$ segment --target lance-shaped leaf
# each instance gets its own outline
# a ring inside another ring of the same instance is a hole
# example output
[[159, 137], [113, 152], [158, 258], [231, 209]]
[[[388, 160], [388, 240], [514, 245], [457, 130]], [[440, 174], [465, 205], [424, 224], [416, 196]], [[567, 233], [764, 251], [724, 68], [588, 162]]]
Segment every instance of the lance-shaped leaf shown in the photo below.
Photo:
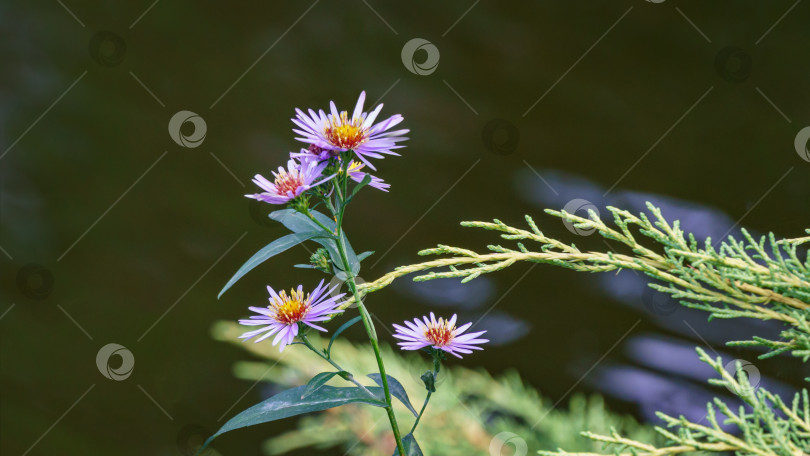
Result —
[[289, 234], [275, 240], [260, 250], [244, 263], [218, 294], [218, 298], [243, 276], [248, 272], [266, 260], [286, 250], [307, 240], [323, 235], [323, 230], [318, 228], [317, 230], [313, 230]]
[[335, 376], [338, 375], [345, 376], [350, 374], [344, 371], [338, 372], [323, 372], [316, 375], [307, 383], [302, 395], [302, 399], [306, 398], [311, 395], [326, 384], [327, 382]]
[[[268, 217], [281, 223], [286, 227], [295, 233], [301, 233], [311, 231], [323, 231], [321, 227], [307, 216], [293, 209], [284, 209], [270, 213]], [[342, 269], [342, 264], [336, 241], [332, 238], [323, 237], [314, 240], [326, 248], [334, 264]], [[342, 230], [344, 246], [353, 274], [359, 273], [359, 263], [357, 256], [345, 235], [345, 230]], [[309, 211], [317, 221], [332, 232], [329, 234], [334, 234], [336, 224], [334, 220], [328, 216], [315, 210], [310, 209]]]
[[[415, 439], [413, 435], [409, 433], [401, 439], [405, 450], [405, 456], [423, 456], [421, 449]], [[397, 448], [395, 448], [393, 456], [400, 456]]]
[[[401, 402], [412, 412], [415, 417], [419, 415], [410, 402], [408, 395], [401, 383], [396, 379], [390, 375], [386, 375], [389, 389], [391, 395], [397, 398]], [[367, 375], [375, 382], [382, 387], [382, 378], [380, 374], [376, 373]]]
[[346, 322], [337, 329], [333, 334], [330, 340], [325, 352], [327, 356], [331, 356], [331, 348], [334, 342], [340, 334], [356, 323], [362, 319], [362, 316], [357, 316]]
[[237, 429], [256, 425], [306, 413], [315, 412], [352, 403], [362, 403], [379, 407], [385, 407], [382, 388], [376, 387], [368, 387], [367, 389], [373, 396], [357, 387], [342, 387], [322, 386], [305, 398], [301, 397], [308, 386], [305, 385], [286, 390], [259, 403], [243, 411], [224, 424], [217, 432], [207, 439], [197, 454], [201, 452], [217, 437], [227, 432]]

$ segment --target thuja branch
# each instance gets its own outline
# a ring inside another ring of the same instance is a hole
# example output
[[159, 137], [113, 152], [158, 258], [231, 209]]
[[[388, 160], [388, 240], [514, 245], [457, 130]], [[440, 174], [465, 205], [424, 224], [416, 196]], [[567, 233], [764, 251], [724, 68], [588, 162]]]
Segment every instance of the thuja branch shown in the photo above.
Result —
[[[521, 262], [544, 263], [584, 272], [607, 272], [627, 269], [642, 272], [653, 279], [652, 287], [677, 299], [685, 306], [706, 311], [714, 318], [749, 318], [781, 321], [786, 325], [780, 340], [769, 340], [758, 337], [733, 343], [740, 345], [758, 345], [768, 349], [767, 357], [786, 352], [807, 359], [810, 355], [810, 258], [799, 259], [799, 249], [809, 238], [777, 240], [773, 234], [756, 240], [744, 229], [742, 241], [730, 237], [716, 248], [708, 238], [701, 246], [693, 236], [683, 233], [677, 221], [670, 224], [655, 206], [648, 204], [652, 220], [644, 212], [638, 215], [613, 207], [608, 208], [613, 216], [614, 226], [609, 226], [592, 212], [589, 219], [562, 211], [546, 210], [549, 214], [560, 218], [581, 230], [593, 230], [603, 237], [619, 244], [625, 251], [621, 253], [593, 251], [582, 251], [572, 243], [566, 243], [544, 234], [530, 216], [526, 217], [528, 229], [514, 227], [497, 220], [490, 222], [462, 222], [462, 226], [497, 231], [504, 240], [514, 241], [514, 246], [488, 245], [486, 253], [445, 245], [421, 251], [419, 255], [443, 255], [440, 259], [400, 267], [372, 282], [357, 287], [361, 295], [380, 290], [402, 276], [422, 272], [412, 280], [422, 281], [444, 278], [461, 278], [463, 283]], [[346, 308], [353, 303], [353, 299], [343, 304]]]
[[[656, 431], [672, 443], [667, 446], [658, 447], [627, 438], [614, 431], [608, 435], [586, 432], [581, 434], [592, 440], [601, 442], [615, 449], [613, 454], [624, 456], [671, 456], [699, 451], [718, 452], [734, 452], [741, 455], [778, 456], [806, 456], [810, 446], [810, 402], [807, 390], [795, 395], [791, 405], [786, 404], [780, 397], [749, 383], [747, 376], [738, 363], [736, 377], [727, 372], [720, 357], [713, 359], [698, 347], [700, 359], [709, 365], [720, 375], [720, 379], [711, 379], [711, 383], [725, 386], [739, 395], [747, 405], [735, 411], [724, 401], [715, 398], [707, 407], [706, 425], [691, 422], [682, 417], [676, 418], [659, 412], [658, 416], [666, 423], [666, 428], [657, 426]], [[598, 453], [572, 453], [561, 450], [554, 451], [541, 451], [540, 454], [547, 456], [594, 456]], [[725, 424], [735, 426], [738, 432], [733, 433], [726, 430], [720, 425], [719, 416], [725, 417]]]

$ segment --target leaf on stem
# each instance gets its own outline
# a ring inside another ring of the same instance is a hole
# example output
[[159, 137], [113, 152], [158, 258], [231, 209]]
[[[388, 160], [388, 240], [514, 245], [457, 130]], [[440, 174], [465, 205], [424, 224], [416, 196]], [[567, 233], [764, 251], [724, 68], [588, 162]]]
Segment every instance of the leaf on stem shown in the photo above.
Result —
[[300, 399], [304, 399], [314, 393], [326, 384], [332, 378], [337, 375], [343, 376], [349, 373], [341, 370], [340, 372], [323, 372], [316, 375], [305, 385], [305, 388]]
[[372, 178], [371, 174], [366, 173], [364, 177], [353, 189], [351, 193], [346, 200], [345, 203], [348, 204], [351, 200], [358, 192], [362, 188], [367, 185], [371, 182]]
[[289, 234], [275, 240], [260, 250], [244, 263], [218, 294], [218, 298], [242, 277], [248, 272], [266, 260], [284, 251], [309, 239], [322, 235], [323, 230], [319, 228], [315, 231], [306, 231]]
[[376, 252], [373, 251], [366, 251], [357, 255], [357, 260], [361, 262]]
[[[323, 228], [305, 215], [292, 209], [284, 209], [270, 213], [268, 217], [281, 223], [286, 227], [295, 233], [301, 233], [315, 230], [323, 232]], [[322, 225], [332, 231], [328, 234], [332, 237], [318, 238], [314, 240], [327, 249], [334, 265], [342, 269], [342, 263], [334, 235], [336, 224], [334, 220], [328, 216], [315, 210], [310, 209], [309, 212]], [[356, 275], [359, 270], [359, 262], [355, 253], [345, 235], [345, 230], [342, 230], [344, 244], [348, 258], [352, 267], [352, 273]]]
[[346, 322], [337, 329], [332, 336], [325, 352], [328, 357], [331, 357], [331, 348], [334, 342], [340, 334], [356, 323], [362, 319], [362, 316], [357, 316]]
[[228, 421], [213, 435], [208, 439], [198, 451], [198, 455], [217, 437], [227, 432], [237, 429], [273, 421], [306, 413], [320, 411], [352, 403], [362, 403], [378, 407], [386, 407], [382, 389], [378, 387], [372, 387], [366, 388], [374, 395], [372, 396], [358, 387], [342, 387], [322, 386], [305, 398], [301, 397], [307, 386], [305, 385], [286, 390], [259, 403], [243, 411]]
[[[409, 433], [401, 439], [405, 450], [405, 456], [423, 456], [422, 451], [415, 439], [413, 435]], [[395, 448], [393, 456], [400, 456], [397, 448]]]
[[[418, 416], [418, 413], [412, 405], [403, 385], [396, 379], [390, 375], [386, 375], [387, 380], [390, 393], [406, 406], [413, 414], [414, 416]], [[382, 387], [382, 378], [380, 374], [376, 373], [367, 375], [375, 382]]]

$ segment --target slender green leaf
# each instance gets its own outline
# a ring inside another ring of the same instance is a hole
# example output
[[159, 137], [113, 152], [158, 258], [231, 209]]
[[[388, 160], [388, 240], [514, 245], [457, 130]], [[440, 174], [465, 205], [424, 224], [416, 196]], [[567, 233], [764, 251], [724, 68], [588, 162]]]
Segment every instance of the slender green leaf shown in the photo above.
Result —
[[316, 375], [308, 382], [303, 393], [301, 397], [303, 400], [312, 394], [322, 387], [332, 378], [337, 375], [341, 375], [341, 377], [348, 373], [344, 371], [338, 372], [323, 372]]
[[349, 203], [353, 197], [357, 194], [359, 190], [367, 185], [371, 182], [372, 178], [371, 174], [365, 173], [364, 177], [353, 189], [346, 201], [346, 203]]
[[[272, 212], [268, 215], [271, 219], [276, 220], [295, 233], [301, 233], [311, 231], [322, 231], [323, 229], [316, 223], [305, 215], [292, 209], [285, 209]], [[314, 240], [326, 248], [334, 265], [342, 269], [342, 263], [336, 241], [332, 238], [323, 237]], [[345, 230], [342, 231], [345, 249], [352, 268], [353, 275], [359, 273], [359, 262], [356, 260], [357, 256], [348, 240], [345, 236]], [[336, 227], [335, 221], [328, 216], [315, 210], [310, 209], [310, 213], [322, 224], [329, 229], [334, 231]]]
[[[386, 375], [390, 393], [406, 406], [413, 414], [414, 416], [418, 416], [418, 413], [412, 405], [406, 391], [401, 383], [396, 379], [390, 375]], [[382, 378], [380, 374], [376, 373], [367, 375], [375, 382], [382, 387]]]
[[358, 261], [362, 261], [361, 262], [376, 252], [372, 251], [367, 251], [357, 255], [357, 256]]
[[382, 388], [376, 387], [366, 388], [374, 395], [371, 396], [360, 388], [354, 387], [341, 387], [323, 386], [302, 400], [302, 395], [306, 388], [305, 385], [286, 390], [259, 403], [243, 411], [228, 421], [214, 434], [208, 439], [198, 451], [199, 455], [216, 437], [232, 430], [269, 422], [306, 413], [320, 411], [352, 403], [362, 403], [379, 407], [385, 407]]
[[322, 234], [322, 229], [314, 230], [289, 234], [275, 240], [260, 250], [244, 263], [218, 294], [218, 298], [243, 276], [248, 272], [266, 260], [300, 243], [313, 238]]
[[[422, 451], [415, 439], [413, 435], [409, 433], [401, 439], [405, 450], [405, 456], [423, 456]], [[400, 456], [397, 448], [395, 448], [393, 456]]]
[[337, 329], [332, 336], [327, 347], [326, 352], [327, 356], [330, 356], [332, 346], [334, 342], [340, 334], [356, 323], [362, 319], [362, 316], [357, 316], [346, 322]]

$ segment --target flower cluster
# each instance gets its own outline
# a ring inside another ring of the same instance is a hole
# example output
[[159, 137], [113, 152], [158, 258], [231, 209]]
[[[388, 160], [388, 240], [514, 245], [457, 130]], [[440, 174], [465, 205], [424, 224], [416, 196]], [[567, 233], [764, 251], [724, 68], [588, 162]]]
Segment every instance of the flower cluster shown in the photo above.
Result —
[[[376, 170], [373, 160], [399, 154], [395, 150], [402, 148], [407, 129], [393, 129], [404, 120], [399, 113], [377, 122], [382, 107], [381, 103], [369, 112], [364, 111], [366, 93], [362, 91], [352, 113], [341, 111], [331, 101], [329, 112], [296, 109], [293, 132], [306, 147], [290, 154], [287, 165], [272, 172], [272, 180], [258, 173], [252, 180], [262, 191], [245, 197], [283, 207], [268, 215], [293, 232], [271, 242], [251, 257], [226, 284], [220, 295], [257, 265], [299, 243], [314, 242], [321, 246], [309, 257], [309, 264], [295, 265], [331, 275], [343, 282], [336, 285], [325, 285], [323, 280], [307, 294], [302, 284], [288, 292], [268, 286], [269, 305], [248, 307], [253, 315], [238, 322], [251, 328], [238, 337], [244, 341], [252, 340], [256, 343], [272, 338], [272, 345], [283, 351], [288, 345], [301, 344], [331, 365], [334, 371], [320, 372], [308, 383], [263, 400], [261, 409], [271, 409], [280, 413], [264, 415], [257, 420], [254, 406], [228, 421], [214, 437], [231, 429], [273, 420], [281, 416], [291, 416], [314, 410], [305, 397], [328, 399], [331, 407], [360, 402], [385, 407], [399, 456], [422, 454], [413, 434], [436, 386], [436, 378], [447, 353], [459, 357], [481, 348], [488, 340], [480, 338], [486, 331], [469, 332], [472, 322], [456, 328], [457, 315], [448, 318], [425, 317], [394, 326], [402, 350], [425, 350], [433, 360], [433, 369], [422, 374], [421, 378], [428, 392], [425, 401], [408, 434], [401, 434], [393, 408], [393, 397], [415, 410], [405, 395], [397, 394], [396, 388], [402, 388], [399, 381], [387, 374], [371, 316], [361, 298], [362, 292], [356, 281], [363, 260], [375, 252], [355, 253], [344, 228], [346, 209], [360, 190], [366, 186], [387, 192], [391, 185], [367, 170]], [[340, 333], [359, 321], [363, 322], [380, 371], [369, 375], [379, 386], [364, 386], [354, 374], [341, 367], [332, 355], [333, 342]], [[360, 314], [340, 325], [325, 349], [307, 336], [311, 330], [326, 332], [325, 323], [343, 313], [350, 306], [338, 288], [345, 283]], [[339, 388], [326, 385], [336, 375], [355, 386]]]
[[[381, 159], [385, 155], [400, 155], [392, 150], [404, 147], [400, 142], [406, 140], [407, 129], [389, 131], [404, 120], [398, 113], [380, 122], [375, 122], [382, 108], [382, 103], [369, 113], [363, 111], [366, 94], [362, 92], [350, 117], [347, 111], [338, 111], [334, 102], [330, 102], [330, 112], [296, 109], [293, 132], [299, 135], [296, 139], [310, 145], [305, 149], [291, 153], [286, 169], [280, 166], [271, 181], [258, 173], [252, 181], [264, 191], [245, 196], [271, 204], [287, 204], [305, 196], [311, 190], [334, 179], [341, 173], [358, 184], [363, 183], [383, 191], [388, 191], [390, 184], [364, 171], [365, 167], [376, 170], [370, 159]], [[272, 343], [282, 350], [294, 341], [303, 325], [321, 331], [327, 331], [314, 323], [326, 321], [343, 311], [339, 309], [344, 294], [335, 294], [335, 287], [328, 289], [322, 281], [313, 291], [305, 296], [302, 285], [288, 294], [284, 291], [277, 293], [269, 285], [270, 303], [268, 307], [249, 307], [256, 315], [240, 321], [241, 325], [262, 327], [240, 335], [243, 340], [254, 339], [256, 343], [276, 335]], [[456, 314], [448, 320], [431, 316], [404, 322], [405, 326], [393, 325], [402, 350], [432, 349], [448, 353], [458, 357], [481, 349], [478, 345], [489, 341], [479, 338], [485, 331], [465, 334], [472, 322], [456, 328]], [[329, 260], [322, 254], [314, 268], [329, 272]], [[320, 196], [329, 195], [332, 191], [324, 191]]]
[[[356, 182], [362, 182], [368, 173], [361, 171], [366, 165], [373, 170], [377, 170], [369, 159], [384, 158], [383, 155], [400, 155], [392, 150], [405, 146], [397, 144], [409, 138], [402, 136], [410, 131], [406, 129], [389, 131], [404, 120], [398, 113], [380, 122], [374, 123], [384, 105], [378, 105], [371, 113], [363, 112], [366, 94], [362, 91], [350, 118], [347, 111], [338, 111], [334, 102], [330, 102], [330, 113], [309, 109], [307, 114], [296, 108], [296, 117], [290, 120], [298, 127], [292, 131], [301, 136], [296, 139], [309, 145], [306, 149], [291, 153], [287, 168], [279, 167], [278, 172], [274, 172], [272, 181], [258, 173], [252, 181], [264, 191], [244, 196], [272, 204], [286, 204], [299, 197], [306, 192], [334, 178], [336, 173], [330, 175], [324, 172], [345, 159], [340, 153], [352, 152], [360, 161], [350, 161], [345, 169], [349, 177]], [[369, 186], [388, 192], [389, 185], [376, 176], [371, 176]]]

